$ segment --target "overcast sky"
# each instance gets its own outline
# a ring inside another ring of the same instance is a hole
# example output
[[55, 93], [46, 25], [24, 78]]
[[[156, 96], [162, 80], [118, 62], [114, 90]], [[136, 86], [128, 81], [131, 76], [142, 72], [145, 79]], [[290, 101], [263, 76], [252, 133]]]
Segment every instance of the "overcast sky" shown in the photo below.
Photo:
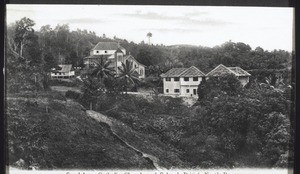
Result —
[[28, 17], [36, 22], [35, 29], [39, 30], [41, 26], [50, 24], [54, 29], [57, 24], [69, 24], [70, 30], [85, 29], [96, 32], [100, 37], [104, 32], [107, 37], [111, 37], [116, 36], [120, 38], [139, 43], [143, 40], [147, 42], [146, 34], [150, 31], [153, 35], [150, 41], [154, 44], [162, 44], [166, 45], [183, 44], [198, 45], [212, 47], [223, 43], [230, 40], [234, 42], [243, 42], [250, 45], [253, 49], [259, 45], [266, 50], [281, 49], [291, 51], [293, 39], [292, 40], [293, 8], [247, 7], [212, 7], [190, 6], [132, 6], [110, 5], [7, 5], [7, 23], [9, 24], [24, 17]]

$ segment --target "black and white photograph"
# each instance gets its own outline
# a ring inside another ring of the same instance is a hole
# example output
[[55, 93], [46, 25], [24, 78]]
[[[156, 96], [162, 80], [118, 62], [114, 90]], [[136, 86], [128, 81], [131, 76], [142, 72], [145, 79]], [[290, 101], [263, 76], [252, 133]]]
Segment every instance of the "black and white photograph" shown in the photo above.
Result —
[[196, 6], [162, 5], [58, 5], [50, 4], [36, 5], [6, 4], [5, 39], [5, 103], [7, 171], [11, 174], [36, 173], [45, 172], [67, 174], [127, 174], [131, 173], [168, 174], [248, 174], [252, 173], [277, 174], [292, 174], [294, 163], [295, 113], [295, 88], [294, 7]]

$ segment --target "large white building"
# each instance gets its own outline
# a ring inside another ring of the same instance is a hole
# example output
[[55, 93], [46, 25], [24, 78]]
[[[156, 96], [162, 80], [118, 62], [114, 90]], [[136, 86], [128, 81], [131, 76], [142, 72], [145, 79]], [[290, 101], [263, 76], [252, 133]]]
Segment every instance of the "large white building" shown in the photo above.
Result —
[[197, 92], [198, 86], [201, 82], [203, 77], [204, 78], [205, 78], [205, 74], [197, 68], [194, 66], [189, 67], [191, 68], [173, 68], [166, 72], [167, 73], [160, 74], [163, 79], [163, 86], [164, 94], [170, 95], [183, 96], [188, 96], [197, 97]]
[[124, 48], [119, 44], [115, 42], [99, 42], [94, 48], [90, 50], [90, 56], [84, 58], [84, 63], [86, 66], [90, 66], [94, 65], [94, 62], [97, 61], [102, 58], [106, 59], [106, 60], [111, 62], [110, 67], [114, 68], [116, 74], [120, 73], [119, 72], [119, 68], [118, 67], [122, 68], [122, 63], [126, 63], [124, 62], [128, 61], [132, 62], [133, 67], [137, 73], [139, 78], [145, 78], [145, 65], [142, 64], [137, 61], [134, 57], [129, 54], [126, 54], [126, 49]]

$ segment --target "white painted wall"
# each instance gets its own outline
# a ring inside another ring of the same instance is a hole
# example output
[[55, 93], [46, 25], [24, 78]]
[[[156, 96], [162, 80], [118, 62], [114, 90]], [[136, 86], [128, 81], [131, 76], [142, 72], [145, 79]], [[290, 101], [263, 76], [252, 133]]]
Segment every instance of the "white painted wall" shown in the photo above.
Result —
[[189, 81], [184, 81], [184, 77], [181, 77], [180, 79], [181, 85], [199, 85], [202, 80], [202, 77], [198, 77], [198, 81], [193, 81], [193, 77], [189, 77]]
[[238, 78], [241, 83], [243, 87], [248, 83], [249, 83], [249, 77], [238, 77]]
[[[166, 78], [163, 78], [163, 84], [164, 94], [166, 94], [177, 95], [190, 97], [193, 96], [193, 97], [197, 96], [197, 92], [198, 86], [201, 82], [202, 81], [202, 77], [198, 77], [198, 81], [193, 81], [193, 77], [189, 77], [189, 81], [184, 81], [184, 77], [180, 77], [179, 81], [177, 82], [174, 81], [174, 76], [173, 78], [172, 76], [171, 81], [166, 81]], [[180, 91], [179, 93], [175, 93], [174, 90], [175, 89], [180, 89]], [[166, 89], [169, 89], [169, 93], [166, 93]], [[196, 94], [194, 94], [194, 89], [196, 90]], [[189, 93], [187, 93], [187, 89], [189, 89]]]
[[[181, 86], [181, 96], [185, 96], [189, 97], [193, 96], [197, 96], [197, 93], [198, 85], [190, 85], [192, 86], [185, 85], [187, 86]], [[194, 88], [196, 90], [196, 94], [194, 94]], [[189, 93], [187, 93], [187, 89], [189, 89]]]
[[[93, 50], [92, 56], [93, 55], [110, 55], [115, 53], [116, 51], [117, 50]], [[106, 53], [104, 52], [107, 51]], [[98, 51], [98, 53], [96, 52]]]
[[139, 65], [138, 72], [139, 74], [139, 78], [145, 78], [145, 68], [146, 67]]
[[[163, 82], [164, 94], [169, 94], [180, 95], [180, 92], [179, 90], [179, 93], [175, 93], [174, 90], [174, 89], [178, 89], [180, 90], [180, 81], [174, 81], [174, 79], [172, 76], [171, 81], [166, 81], [166, 78], [163, 78]], [[166, 89], [169, 89], [169, 93], [166, 93]]]
[[71, 71], [66, 73], [61, 73], [61, 75], [58, 71], [56, 74], [52, 72], [51, 71], [51, 75], [50, 73], [51, 77], [56, 78], [61, 77], [74, 76], [75, 75], [75, 71]]
[[[90, 55], [110, 55], [115, 53], [116, 51], [117, 50], [92, 50], [90, 53]], [[125, 56], [126, 54], [126, 50], [125, 49], [121, 49], [121, 50], [124, 54]], [[98, 53], [96, 52], [98, 51]], [[106, 51], [106, 53], [104, 52]]]

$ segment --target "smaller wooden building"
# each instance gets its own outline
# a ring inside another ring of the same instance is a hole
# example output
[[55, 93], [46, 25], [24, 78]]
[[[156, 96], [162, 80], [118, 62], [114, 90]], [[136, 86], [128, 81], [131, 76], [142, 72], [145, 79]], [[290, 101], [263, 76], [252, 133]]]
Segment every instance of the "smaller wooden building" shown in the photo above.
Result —
[[207, 72], [206, 77], [218, 77], [226, 75], [231, 74], [235, 75], [241, 83], [243, 87], [244, 86], [249, 82], [249, 76], [250, 78], [251, 74], [239, 67], [227, 67], [222, 64], [219, 65], [208, 73]]
[[71, 64], [62, 64], [57, 66], [59, 66], [59, 68], [53, 68], [51, 71], [51, 78], [55, 79], [58, 78], [56, 79], [63, 78], [71, 78], [75, 77], [75, 73], [74, 69]]

